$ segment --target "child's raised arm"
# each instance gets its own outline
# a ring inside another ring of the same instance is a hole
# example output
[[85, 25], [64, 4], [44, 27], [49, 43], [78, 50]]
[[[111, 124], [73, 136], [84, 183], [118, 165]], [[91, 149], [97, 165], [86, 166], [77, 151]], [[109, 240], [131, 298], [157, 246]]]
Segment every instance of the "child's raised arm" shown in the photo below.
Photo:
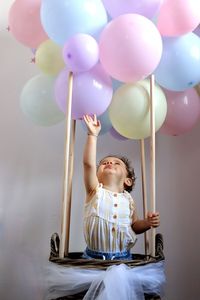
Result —
[[87, 127], [88, 131], [88, 134], [84, 150], [83, 160], [84, 172], [84, 180], [86, 191], [88, 195], [97, 187], [98, 183], [98, 179], [96, 173], [96, 156], [97, 138], [101, 129], [101, 125], [99, 119], [98, 121], [95, 114], [93, 117], [86, 115], [83, 118]]

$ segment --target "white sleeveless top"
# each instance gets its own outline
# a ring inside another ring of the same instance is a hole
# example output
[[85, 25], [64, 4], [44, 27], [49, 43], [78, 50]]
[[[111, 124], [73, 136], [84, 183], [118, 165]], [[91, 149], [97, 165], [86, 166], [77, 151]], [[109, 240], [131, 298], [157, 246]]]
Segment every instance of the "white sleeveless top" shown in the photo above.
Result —
[[98, 251], [109, 252], [118, 252], [128, 250], [135, 244], [136, 240], [136, 235], [133, 231], [131, 227], [133, 214], [136, 213], [135, 208], [135, 203], [130, 194], [126, 190], [122, 193], [116, 193], [103, 188], [101, 183], [97, 188], [92, 197], [90, 201], [85, 204], [84, 219], [84, 235], [87, 246], [92, 250]]

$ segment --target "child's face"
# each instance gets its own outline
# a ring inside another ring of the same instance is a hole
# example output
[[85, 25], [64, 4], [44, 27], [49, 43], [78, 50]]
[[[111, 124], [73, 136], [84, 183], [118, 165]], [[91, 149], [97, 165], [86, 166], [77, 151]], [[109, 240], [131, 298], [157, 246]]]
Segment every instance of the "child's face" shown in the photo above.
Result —
[[108, 174], [112, 174], [118, 177], [124, 181], [127, 176], [127, 171], [126, 166], [124, 162], [118, 158], [114, 157], [107, 157], [100, 161], [100, 163], [97, 172], [97, 176], [101, 178], [108, 175]]

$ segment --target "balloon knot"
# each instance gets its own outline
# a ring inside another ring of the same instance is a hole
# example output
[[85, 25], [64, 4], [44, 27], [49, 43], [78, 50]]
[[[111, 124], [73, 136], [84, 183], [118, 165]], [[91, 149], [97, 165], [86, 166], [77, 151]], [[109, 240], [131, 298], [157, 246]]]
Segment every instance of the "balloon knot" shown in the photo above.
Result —
[[35, 61], [35, 57], [32, 58], [30, 63], [33, 63], [34, 65]]

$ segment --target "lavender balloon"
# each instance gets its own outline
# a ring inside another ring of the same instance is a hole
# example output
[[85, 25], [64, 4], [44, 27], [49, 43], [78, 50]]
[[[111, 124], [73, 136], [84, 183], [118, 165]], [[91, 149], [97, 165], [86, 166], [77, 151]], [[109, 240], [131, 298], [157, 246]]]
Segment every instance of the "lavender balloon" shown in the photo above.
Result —
[[127, 0], [102, 0], [103, 3], [106, 9], [112, 18], [116, 18], [120, 15], [130, 13], [134, 13], [142, 15], [150, 19], [154, 17], [158, 11], [163, 1], [164, 0], [131, 0], [133, 1]]
[[200, 23], [195, 29], [193, 32], [194, 33], [199, 37], [200, 37]]
[[90, 69], [94, 66], [95, 66], [98, 61], [99, 57], [99, 50], [98, 45], [95, 39], [91, 36], [87, 34], [84, 34], [80, 33], [75, 35], [66, 42], [63, 48], [63, 57], [68, 69], [75, 73], [88, 71]]
[[[73, 91], [72, 102], [72, 119], [82, 119], [84, 114], [88, 114], [93, 115], [93, 114], [100, 115], [104, 113], [108, 107], [111, 101], [113, 92], [112, 87], [112, 82], [110, 78], [99, 63], [96, 66], [87, 72], [82, 73], [74, 75]], [[61, 72], [56, 81], [55, 86], [55, 93], [56, 101], [60, 109], [64, 112], [66, 112], [66, 105], [67, 93], [68, 93], [67, 89], [68, 75], [69, 71], [66, 69]]]

